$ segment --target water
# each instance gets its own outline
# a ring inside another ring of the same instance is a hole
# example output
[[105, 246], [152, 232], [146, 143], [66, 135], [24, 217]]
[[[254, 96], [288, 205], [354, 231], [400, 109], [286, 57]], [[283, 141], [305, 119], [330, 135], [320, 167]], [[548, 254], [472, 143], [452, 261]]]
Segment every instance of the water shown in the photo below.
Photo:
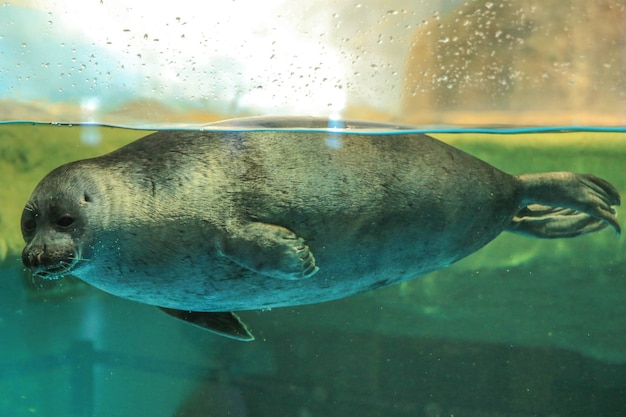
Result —
[[[0, 170], [3, 180], [0, 195], [0, 322], [4, 355], [0, 359], [0, 416], [254, 416], [453, 416], [457, 417], [508, 416], [597, 417], [626, 415], [623, 399], [626, 392], [626, 306], [626, 243], [608, 230], [570, 240], [541, 241], [505, 234], [482, 250], [451, 267], [412, 282], [334, 302], [303, 307], [244, 312], [240, 314], [258, 338], [254, 343], [237, 343], [174, 321], [154, 308], [114, 297], [73, 281], [35, 282], [23, 273], [18, 256], [22, 246], [18, 218], [31, 189], [47, 171], [67, 161], [101, 154], [144, 135], [144, 131], [110, 127], [33, 125], [27, 124], [0, 124]], [[435, 135], [510, 173], [568, 170], [593, 173], [609, 180], [626, 196], [626, 130], [618, 128], [566, 127], [479, 130], [439, 127]], [[379, 134], [393, 133], [368, 124], [351, 127]], [[235, 127], [242, 129], [274, 129], [259, 124]], [[332, 125], [333, 132], [346, 127]], [[321, 129], [316, 124], [303, 129]]]

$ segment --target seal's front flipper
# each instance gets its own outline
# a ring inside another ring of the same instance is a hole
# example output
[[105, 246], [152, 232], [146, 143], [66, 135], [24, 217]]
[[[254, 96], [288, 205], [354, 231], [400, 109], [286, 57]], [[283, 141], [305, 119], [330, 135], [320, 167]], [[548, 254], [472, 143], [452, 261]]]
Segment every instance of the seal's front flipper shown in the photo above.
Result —
[[241, 341], [253, 341], [254, 337], [245, 325], [235, 313], [229, 312], [196, 312], [179, 310], [159, 307], [164, 312], [171, 316], [215, 333], [229, 338]]
[[254, 222], [237, 228], [234, 233], [226, 238], [218, 249], [220, 254], [240, 265], [261, 274], [276, 278], [290, 280], [296, 280], [308, 278], [318, 271], [313, 254], [303, 240], [291, 231], [283, 227], [259, 222]]
[[[609, 225], [619, 234], [621, 230], [616, 218], [613, 206], [620, 205], [620, 197], [618, 191], [608, 182], [592, 175], [567, 172], [550, 172], [552, 173], [530, 174], [517, 176], [522, 186], [522, 202], [524, 206], [513, 220], [509, 230], [516, 232], [529, 234], [539, 237], [570, 237], [599, 230]], [[537, 204], [550, 207], [538, 207]]]
[[542, 238], [563, 238], [574, 237], [583, 234], [597, 231], [603, 229], [609, 225], [607, 223], [589, 215], [572, 209], [560, 208], [555, 208], [537, 205], [531, 205], [522, 209], [516, 214], [507, 230], [511, 232]]

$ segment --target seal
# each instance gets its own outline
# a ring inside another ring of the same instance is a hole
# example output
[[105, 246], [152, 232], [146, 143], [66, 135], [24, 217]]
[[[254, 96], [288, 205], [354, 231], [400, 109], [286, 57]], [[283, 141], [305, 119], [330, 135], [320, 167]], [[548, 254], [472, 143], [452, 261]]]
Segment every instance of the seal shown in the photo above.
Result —
[[52, 171], [36, 187], [22, 213], [21, 226], [26, 245], [22, 255], [24, 265], [37, 275], [52, 279], [69, 274], [114, 295], [159, 307], [174, 317], [238, 340], [253, 340], [253, 336], [233, 311], [308, 304], [331, 300], [405, 281], [446, 266], [478, 250], [502, 232], [509, 231], [544, 238], [572, 237], [610, 227], [620, 233], [613, 206], [621, 204], [617, 190], [604, 180], [591, 175], [567, 172], [509, 175], [472, 156], [431, 137], [402, 130], [386, 136], [359, 131], [357, 122], [342, 130], [298, 130], [277, 128], [281, 120], [270, 120], [272, 128], [235, 130], [218, 127], [204, 131], [171, 130], [154, 133], [101, 157], [69, 163]]

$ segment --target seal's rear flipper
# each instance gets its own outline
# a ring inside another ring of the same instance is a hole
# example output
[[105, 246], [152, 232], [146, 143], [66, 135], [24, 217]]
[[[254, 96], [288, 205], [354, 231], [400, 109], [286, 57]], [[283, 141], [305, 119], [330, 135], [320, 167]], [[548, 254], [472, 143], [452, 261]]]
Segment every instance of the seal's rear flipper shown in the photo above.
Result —
[[555, 208], [537, 205], [531, 205], [519, 211], [513, 219], [507, 230], [515, 233], [542, 238], [563, 238], [574, 237], [583, 234], [597, 231], [605, 228], [609, 224], [601, 220], [597, 219], [585, 213], [582, 213], [575, 210], [563, 208]]
[[171, 316], [223, 336], [241, 341], [253, 341], [254, 337], [245, 325], [235, 313], [229, 312], [196, 312], [179, 310], [159, 307], [164, 312]]
[[620, 197], [618, 191], [610, 184], [604, 180], [588, 174], [577, 174], [569, 172], [552, 172], [548, 173], [521, 175], [517, 177], [521, 184], [521, 199], [523, 208], [517, 213], [508, 229], [510, 231], [545, 238], [571, 237], [600, 230], [609, 225], [613, 227], [619, 236], [621, 230], [612, 206], [620, 205]]

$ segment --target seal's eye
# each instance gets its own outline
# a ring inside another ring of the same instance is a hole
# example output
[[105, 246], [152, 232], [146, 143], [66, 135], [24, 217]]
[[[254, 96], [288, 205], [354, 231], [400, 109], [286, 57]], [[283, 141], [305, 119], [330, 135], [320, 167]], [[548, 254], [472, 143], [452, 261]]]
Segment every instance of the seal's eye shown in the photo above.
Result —
[[64, 215], [57, 219], [56, 224], [59, 226], [64, 228], [67, 227], [71, 226], [74, 222], [74, 218], [68, 215]]
[[23, 233], [30, 234], [34, 233], [36, 229], [37, 224], [35, 219], [33, 218], [27, 218], [22, 221], [22, 229]]
[[83, 197], [83, 201], [86, 202], [91, 202], [92, 200], [90, 196], [90, 195], [85, 192]]

